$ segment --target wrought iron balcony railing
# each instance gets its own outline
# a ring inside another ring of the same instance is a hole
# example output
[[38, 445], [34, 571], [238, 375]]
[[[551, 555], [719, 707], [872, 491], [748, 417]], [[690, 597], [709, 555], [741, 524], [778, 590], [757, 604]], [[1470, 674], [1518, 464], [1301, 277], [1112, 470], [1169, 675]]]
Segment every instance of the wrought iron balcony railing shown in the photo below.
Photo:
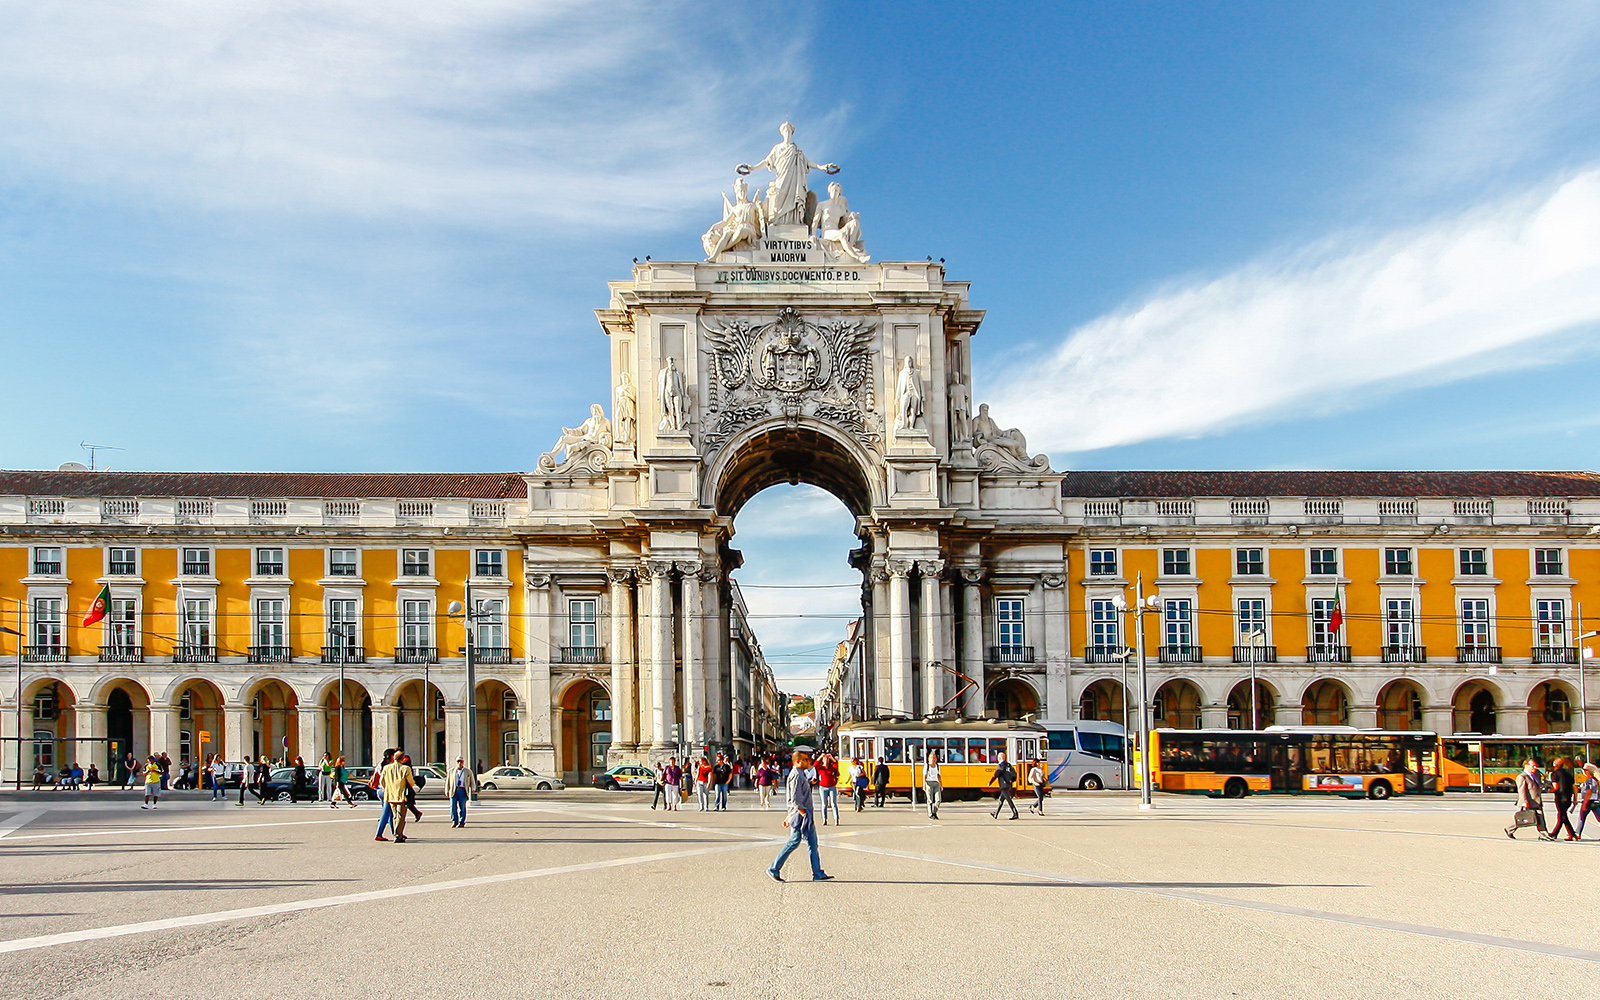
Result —
[[402, 646], [395, 649], [394, 662], [398, 664], [438, 664], [438, 652], [436, 647]]
[[993, 663], [1035, 663], [1035, 651], [1033, 646], [998, 646], [989, 648], [989, 661]]

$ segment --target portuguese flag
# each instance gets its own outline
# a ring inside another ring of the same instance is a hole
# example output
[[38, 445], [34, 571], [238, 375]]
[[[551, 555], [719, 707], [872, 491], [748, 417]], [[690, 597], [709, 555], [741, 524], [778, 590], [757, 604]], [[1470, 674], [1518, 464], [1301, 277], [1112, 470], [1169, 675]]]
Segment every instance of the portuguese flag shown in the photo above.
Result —
[[1342, 605], [1342, 594], [1336, 592], [1334, 600], [1334, 605], [1329, 616], [1329, 625], [1330, 631], [1336, 634], [1340, 628], [1344, 620], [1344, 615]]
[[85, 627], [91, 626], [102, 620], [107, 613], [110, 599], [109, 585], [103, 585], [101, 590], [95, 598], [88, 612], [83, 619], [81, 624]]

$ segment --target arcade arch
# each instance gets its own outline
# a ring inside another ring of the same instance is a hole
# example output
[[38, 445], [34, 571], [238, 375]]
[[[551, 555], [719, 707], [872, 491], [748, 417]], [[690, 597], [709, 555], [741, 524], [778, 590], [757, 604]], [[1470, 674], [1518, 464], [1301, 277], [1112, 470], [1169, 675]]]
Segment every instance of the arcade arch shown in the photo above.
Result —
[[422, 678], [413, 678], [402, 682], [394, 689], [391, 699], [396, 710], [398, 730], [394, 735], [395, 746], [411, 754], [414, 763], [444, 762], [446, 755], [445, 738], [445, 699], [438, 686]]
[[1419, 684], [1414, 681], [1402, 678], [1391, 681], [1380, 690], [1377, 700], [1377, 722], [1380, 729], [1400, 731], [1424, 729], [1426, 694]]
[[1458, 687], [1452, 699], [1453, 728], [1455, 732], [1466, 733], [1491, 734], [1499, 732], [1498, 713], [1502, 694], [1492, 685], [1480, 679], [1472, 679]]
[[1307, 687], [1302, 696], [1301, 712], [1304, 725], [1349, 725], [1351, 700], [1349, 689], [1338, 681], [1326, 678], [1314, 682]]
[[1125, 689], [1119, 680], [1103, 678], [1094, 681], [1085, 687], [1079, 697], [1079, 718], [1091, 721], [1106, 721], [1124, 724], [1126, 710]]
[[98, 689], [97, 701], [106, 706], [106, 731], [107, 741], [104, 751], [105, 775], [109, 781], [121, 781], [125, 776], [125, 756], [131, 752], [137, 760], [142, 760], [151, 753], [151, 697], [143, 685], [129, 678], [112, 678], [101, 683]]
[[1202, 696], [1199, 687], [1189, 680], [1179, 678], [1167, 681], [1158, 688], [1151, 703], [1153, 723], [1155, 727], [1183, 729], [1198, 729], [1201, 723]]
[[348, 766], [371, 766], [375, 763], [373, 751], [373, 702], [370, 694], [362, 684], [346, 677], [342, 685], [336, 680], [323, 691], [320, 704], [323, 719], [324, 747], [336, 757], [344, 756]]
[[[177, 752], [175, 763], [198, 760], [203, 754], [222, 753], [227, 756], [230, 748], [226, 746], [224, 718], [224, 696], [216, 684], [202, 678], [189, 678], [175, 687], [172, 697], [172, 707], [177, 710], [177, 730], [173, 734]], [[254, 755], [267, 751], [258, 746]], [[202, 733], [207, 734], [202, 741]]]
[[[475, 694], [478, 754], [485, 768], [520, 762], [520, 703], [516, 693], [505, 681], [490, 679], [478, 683]], [[609, 714], [609, 699], [606, 708]]]
[[1528, 702], [1528, 733], [1536, 735], [1571, 731], [1574, 727], [1573, 707], [1578, 701], [1576, 690], [1564, 681], [1551, 679], [1540, 682], [1530, 692]]
[[599, 682], [588, 679], [581, 679], [570, 685], [563, 694], [560, 702], [561, 736], [557, 766], [568, 784], [587, 784], [592, 775], [606, 769], [612, 734], [612, 714], [610, 694]]
[[[266, 678], [246, 687], [241, 693], [241, 700], [250, 707], [250, 720], [242, 737], [251, 748], [252, 759], [265, 754], [277, 759], [291, 760], [300, 754], [299, 697], [287, 681], [275, 678]], [[207, 748], [206, 752], [217, 752], [218, 748]]]
[[1018, 678], [1000, 679], [989, 686], [985, 702], [987, 711], [995, 712], [998, 718], [1004, 720], [1019, 720], [1028, 715], [1039, 715], [1040, 701], [1037, 690], [1025, 680]]
[[1244, 680], [1235, 685], [1227, 698], [1228, 727], [1237, 729], [1264, 728], [1276, 724], [1277, 699], [1274, 690], [1264, 681], [1258, 679], [1255, 683], [1255, 699], [1253, 704], [1251, 697], [1251, 681]]

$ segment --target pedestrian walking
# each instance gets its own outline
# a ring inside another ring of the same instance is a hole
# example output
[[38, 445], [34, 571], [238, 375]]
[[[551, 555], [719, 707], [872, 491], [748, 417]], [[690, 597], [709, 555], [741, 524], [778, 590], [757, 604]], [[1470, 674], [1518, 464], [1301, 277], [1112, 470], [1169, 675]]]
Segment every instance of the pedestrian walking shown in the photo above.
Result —
[[865, 767], [859, 758], [853, 758], [851, 767], [849, 771], [849, 779], [854, 795], [855, 812], [862, 812], [865, 807], [867, 791], [869, 783]]
[[823, 753], [817, 763], [815, 769], [817, 784], [821, 794], [821, 813], [823, 825], [827, 825], [830, 808], [836, 825], [840, 823], [838, 792], [839, 766], [830, 753]]
[[160, 787], [162, 791], [167, 790], [169, 781], [172, 764], [170, 757], [165, 750], [157, 758], [160, 771]]
[[414, 793], [415, 779], [408, 757], [399, 756], [389, 762], [382, 770], [380, 780], [384, 806], [375, 840], [382, 841], [388, 840], [383, 835], [384, 825], [392, 820], [395, 843], [405, 843], [408, 838], [404, 835], [407, 811], [407, 796]]
[[297, 755], [293, 760], [293, 768], [291, 784], [291, 803], [298, 803], [301, 798], [310, 794], [308, 786], [308, 776], [306, 767], [302, 758]]
[[377, 798], [385, 804], [380, 812], [380, 820], [377, 831], [378, 836], [381, 840], [386, 827], [392, 827], [394, 819], [392, 807], [384, 800], [382, 788], [383, 772], [393, 760], [397, 751], [393, 749], [385, 749], [379, 766], [374, 769], [368, 780], [369, 787]]
[[138, 781], [142, 775], [142, 769], [136, 756], [130, 750], [121, 761], [121, 784], [122, 790], [126, 790]]
[[873, 774], [873, 784], [875, 795], [875, 807], [881, 809], [884, 805], [890, 778], [890, 771], [883, 758], [878, 757]]
[[218, 754], [213, 757], [209, 771], [212, 795], [210, 800], [226, 802], [226, 790], [225, 786], [229, 767], [222, 754]]
[[1575, 842], [1578, 838], [1568, 815], [1574, 801], [1575, 782], [1569, 759], [1559, 757], [1554, 763], [1549, 778], [1556, 805], [1556, 822], [1550, 833], [1551, 839], [1558, 839], [1564, 826], [1567, 831], [1566, 840]]
[[929, 751], [924, 767], [923, 783], [929, 819], [938, 820], [938, 811], [942, 801], [942, 781], [941, 752], [937, 750]]
[[699, 811], [710, 811], [712, 807], [712, 794], [711, 787], [712, 765], [706, 757], [702, 756], [699, 760], [695, 773], [696, 788], [698, 799]]
[[237, 805], [242, 807], [247, 793], [252, 782], [253, 769], [250, 755], [244, 755], [242, 759], [242, 767], [239, 778], [239, 795]]
[[683, 771], [678, 765], [676, 757], [671, 757], [663, 772], [663, 782], [665, 786], [665, 809], [669, 811], [677, 811], [680, 803], [680, 785], [683, 778]]
[[1578, 790], [1579, 798], [1577, 832], [1580, 840], [1587, 816], [1591, 813], [1600, 813], [1600, 767], [1592, 763], [1584, 763], [1582, 781]]
[[147, 759], [144, 774], [144, 799], [140, 809], [152, 809], [157, 808], [161, 789], [161, 765], [156, 757], [152, 756]]
[[331, 752], [325, 751], [319, 763], [318, 787], [319, 799], [332, 803], [334, 796], [334, 789], [333, 774], [334, 762]]
[[986, 784], [995, 783], [998, 788], [998, 796], [993, 818], [998, 819], [1002, 808], [1009, 806], [1012, 812], [1011, 821], [1020, 818], [1015, 804], [1013, 790], [1016, 779], [1015, 769], [1007, 762], [1005, 752], [998, 753], [995, 770]]
[[341, 797], [347, 805], [353, 808], [357, 805], [350, 793], [347, 782], [348, 776], [346, 760], [342, 755], [335, 759], [330, 777], [333, 788], [329, 803], [331, 808], [337, 808], [338, 802]]
[[270, 777], [271, 766], [267, 755], [259, 755], [256, 760], [254, 768], [254, 792], [258, 798], [258, 804], [264, 804], [267, 800], [267, 784]]
[[466, 824], [467, 806], [470, 795], [478, 791], [477, 775], [465, 765], [464, 758], [458, 758], [454, 767], [448, 775], [445, 785], [445, 793], [449, 798], [451, 805], [452, 828], [464, 828]]
[[712, 768], [712, 778], [715, 789], [715, 801], [714, 808], [719, 811], [726, 811], [728, 807], [728, 795], [730, 784], [733, 779], [735, 769], [724, 753], [718, 752], [716, 762]]
[[813, 881], [825, 881], [834, 878], [823, 870], [820, 860], [813, 810], [812, 784], [809, 778], [811, 747], [795, 747], [792, 758], [792, 768], [786, 781], [787, 809], [783, 825], [789, 829], [788, 839], [767, 871], [769, 878], [776, 882], [783, 882], [782, 869], [789, 857], [797, 848], [802, 838], [807, 842]]
[[661, 801], [663, 810], [667, 808], [666, 803], [665, 764], [659, 762], [653, 767], [654, 775], [654, 794], [650, 809], [655, 810], [656, 802]]
[[412, 774], [412, 784], [407, 790], [405, 796], [405, 809], [414, 815], [416, 821], [421, 821], [423, 817], [420, 809], [417, 805], [417, 791], [425, 786], [425, 778], [421, 775], [416, 773], [412, 765], [412, 761], [409, 755], [401, 753], [399, 756], [401, 761]]
[[1515, 840], [1515, 832], [1521, 827], [1535, 824], [1540, 841], [1554, 841], [1546, 832], [1542, 801], [1542, 784], [1536, 760], [1529, 758], [1524, 763], [1524, 770], [1516, 777], [1517, 809], [1512, 825], [1506, 828], [1507, 837]]
[[770, 809], [770, 802], [773, 789], [776, 787], [778, 779], [778, 769], [770, 759], [763, 757], [760, 763], [758, 775], [759, 781], [761, 806], [764, 811]]
[[1030, 813], [1036, 813], [1040, 816], [1044, 816], [1044, 801], [1047, 791], [1047, 776], [1042, 762], [1035, 758], [1031, 763], [1027, 777], [1028, 782], [1033, 791], [1035, 798], [1035, 802], [1029, 806]]

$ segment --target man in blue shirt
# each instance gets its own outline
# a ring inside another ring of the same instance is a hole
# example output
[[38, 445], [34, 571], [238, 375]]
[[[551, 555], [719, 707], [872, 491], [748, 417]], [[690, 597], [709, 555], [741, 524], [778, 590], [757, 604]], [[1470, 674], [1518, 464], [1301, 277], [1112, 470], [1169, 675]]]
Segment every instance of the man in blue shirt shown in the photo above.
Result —
[[808, 846], [814, 882], [833, 879], [821, 867], [814, 819], [811, 771], [811, 747], [796, 747], [793, 753], [793, 765], [787, 777], [786, 784], [788, 809], [783, 823], [790, 831], [786, 843], [766, 873], [774, 882], [784, 882], [781, 873], [783, 866], [804, 837]]

